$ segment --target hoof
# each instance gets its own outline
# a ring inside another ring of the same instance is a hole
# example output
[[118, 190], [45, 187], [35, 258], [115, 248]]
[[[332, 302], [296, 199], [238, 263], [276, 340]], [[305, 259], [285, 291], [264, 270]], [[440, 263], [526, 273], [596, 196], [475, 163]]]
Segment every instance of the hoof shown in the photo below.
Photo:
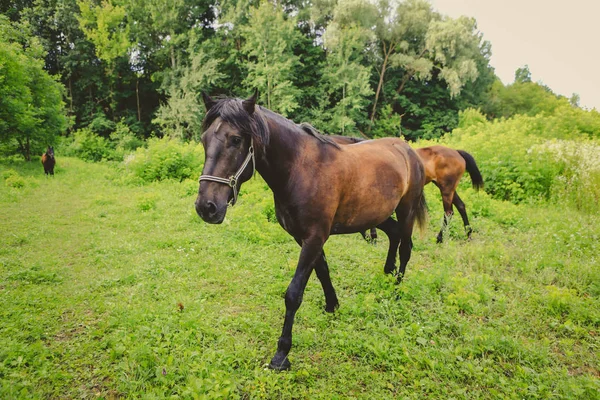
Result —
[[384, 268], [384, 272], [385, 274], [389, 274], [393, 273], [396, 269], [396, 266], [394, 265], [385, 265]]
[[336, 311], [339, 307], [339, 301], [338, 303], [336, 299], [336, 301], [334, 304], [330, 305], [326, 305], [325, 307], [325, 311], [329, 313], [332, 313]]
[[276, 354], [271, 361], [269, 365], [269, 368], [276, 371], [281, 371], [290, 370], [291, 366], [291, 364], [287, 358], [287, 356], [278, 357]]
[[436, 243], [441, 244], [439, 243], [443, 243], [443, 237], [442, 235], [438, 235], [436, 241]]

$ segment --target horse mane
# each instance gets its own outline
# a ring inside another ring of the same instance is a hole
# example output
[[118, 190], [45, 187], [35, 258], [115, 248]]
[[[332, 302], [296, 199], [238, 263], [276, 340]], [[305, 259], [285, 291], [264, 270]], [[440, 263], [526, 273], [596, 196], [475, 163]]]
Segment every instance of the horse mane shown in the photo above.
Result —
[[255, 110], [251, 116], [244, 108], [242, 104], [243, 100], [238, 98], [218, 98], [215, 103], [207, 112], [203, 122], [203, 129], [205, 130], [219, 117], [224, 121], [233, 126], [242, 133], [248, 134], [252, 137], [255, 146], [259, 146], [263, 150], [268, 143], [270, 135], [268, 126], [262, 113], [259, 106]]
[[302, 130], [319, 140], [320, 142], [332, 145], [340, 150], [340, 145], [334, 141], [334, 140], [318, 131], [315, 127], [308, 123], [304, 122], [298, 125]]

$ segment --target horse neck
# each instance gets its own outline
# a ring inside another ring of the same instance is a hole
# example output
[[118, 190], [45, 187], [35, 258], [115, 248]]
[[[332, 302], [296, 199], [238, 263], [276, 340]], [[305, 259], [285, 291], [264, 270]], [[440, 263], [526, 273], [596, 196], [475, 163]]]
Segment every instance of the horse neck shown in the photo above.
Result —
[[273, 113], [268, 113], [265, 116], [269, 129], [269, 142], [264, 149], [264, 153], [259, 153], [256, 162], [256, 169], [269, 186], [276, 196], [285, 196], [285, 189], [289, 181], [295, 165], [305, 141], [306, 137], [299, 132], [294, 124], [284, 118]]

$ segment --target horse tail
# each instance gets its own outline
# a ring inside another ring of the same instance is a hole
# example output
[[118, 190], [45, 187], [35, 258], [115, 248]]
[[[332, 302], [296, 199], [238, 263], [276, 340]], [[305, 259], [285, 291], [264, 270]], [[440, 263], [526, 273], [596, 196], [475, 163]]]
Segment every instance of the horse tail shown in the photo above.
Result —
[[483, 179], [475, 161], [472, 155], [463, 150], [457, 150], [460, 155], [462, 156], [466, 163], [466, 169], [469, 174], [471, 178], [473, 187], [477, 190], [483, 188], [484, 184]]
[[428, 215], [427, 210], [427, 206], [423, 188], [421, 188], [421, 192], [418, 199], [413, 211], [415, 215], [415, 220], [418, 227], [421, 232], [426, 231]]

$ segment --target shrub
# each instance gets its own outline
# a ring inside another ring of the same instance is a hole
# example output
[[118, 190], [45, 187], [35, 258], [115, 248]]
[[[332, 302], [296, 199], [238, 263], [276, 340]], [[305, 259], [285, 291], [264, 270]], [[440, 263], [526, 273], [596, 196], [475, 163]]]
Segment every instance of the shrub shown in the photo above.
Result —
[[450, 147], [466, 149], [475, 157], [485, 182], [485, 190], [497, 199], [508, 200], [518, 203], [530, 198], [547, 199], [550, 195], [550, 190], [554, 177], [558, 171], [556, 166], [547, 162], [550, 157], [530, 151], [533, 146], [543, 143], [545, 139], [536, 134], [540, 130], [538, 117], [530, 117], [520, 116], [511, 120], [488, 122], [477, 120], [472, 113], [467, 115], [474, 124], [464, 122], [465, 128], [458, 128], [445, 140]]
[[135, 153], [125, 160], [127, 168], [147, 182], [169, 179], [183, 180], [200, 174], [204, 157], [201, 145], [191, 143], [185, 144], [167, 138], [159, 139], [149, 139], [147, 148], [138, 148]]
[[517, 203], [533, 199], [551, 199], [587, 212], [597, 211], [600, 197], [600, 142], [590, 138], [597, 123], [600, 130], [600, 120], [595, 112], [589, 112], [566, 105], [556, 115], [516, 116], [508, 120], [496, 120], [488, 123], [477, 110], [466, 110], [460, 114], [460, 127], [445, 137], [440, 142], [454, 148], [460, 148], [469, 151], [475, 157], [485, 182], [485, 190], [495, 198]]
[[112, 152], [111, 159], [118, 160], [123, 160], [126, 155], [134, 151], [138, 148], [144, 146], [144, 141], [135, 136], [127, 124], [120, 122], [116, 124], [115, 131], [110, 136], [111, 144], [114, 149]]
[[84, 128], [73, 132], [72, 141], [63, 149], [65, 155], [74, 156], [87, 161], [99, 161], [110, 158], [112, 150], [107, 140], [103, 137], [97, 135], [90, 129]]
[[5, 179], [5, 182], [6, 186], [14, 188], [21, 188], [25, 187], [26, 183], [26, 181], [22, 176], [16, 175], [11, 175]]
[[590, 140], [584, 141], [562, 140], [553, 140], [536, 147], [536, 152], [550, 154], [554, 162], [561, 168], [561, 173], [555, 177], [551, 189], [552, 198], [557, 202], [564, 203], [586, 212], [593, 212], [597, 210], [600, 202], [600, 145]]
[[63, 155], [74, 156], [87, 161], [96, 161], [109, 160], [122, 161], [126, 155], [140, 147], [144, 144], [143, 140], [139, 139], [130, 129], [128, 125], [123, 122], [119, 122], [114, 126], [114, 130], [110, 135], [109, 139], [95, 134], [93, 130], [88, 128], [84, 128], [74, 132], [72, 136], [64, 141], [62, 151]]

